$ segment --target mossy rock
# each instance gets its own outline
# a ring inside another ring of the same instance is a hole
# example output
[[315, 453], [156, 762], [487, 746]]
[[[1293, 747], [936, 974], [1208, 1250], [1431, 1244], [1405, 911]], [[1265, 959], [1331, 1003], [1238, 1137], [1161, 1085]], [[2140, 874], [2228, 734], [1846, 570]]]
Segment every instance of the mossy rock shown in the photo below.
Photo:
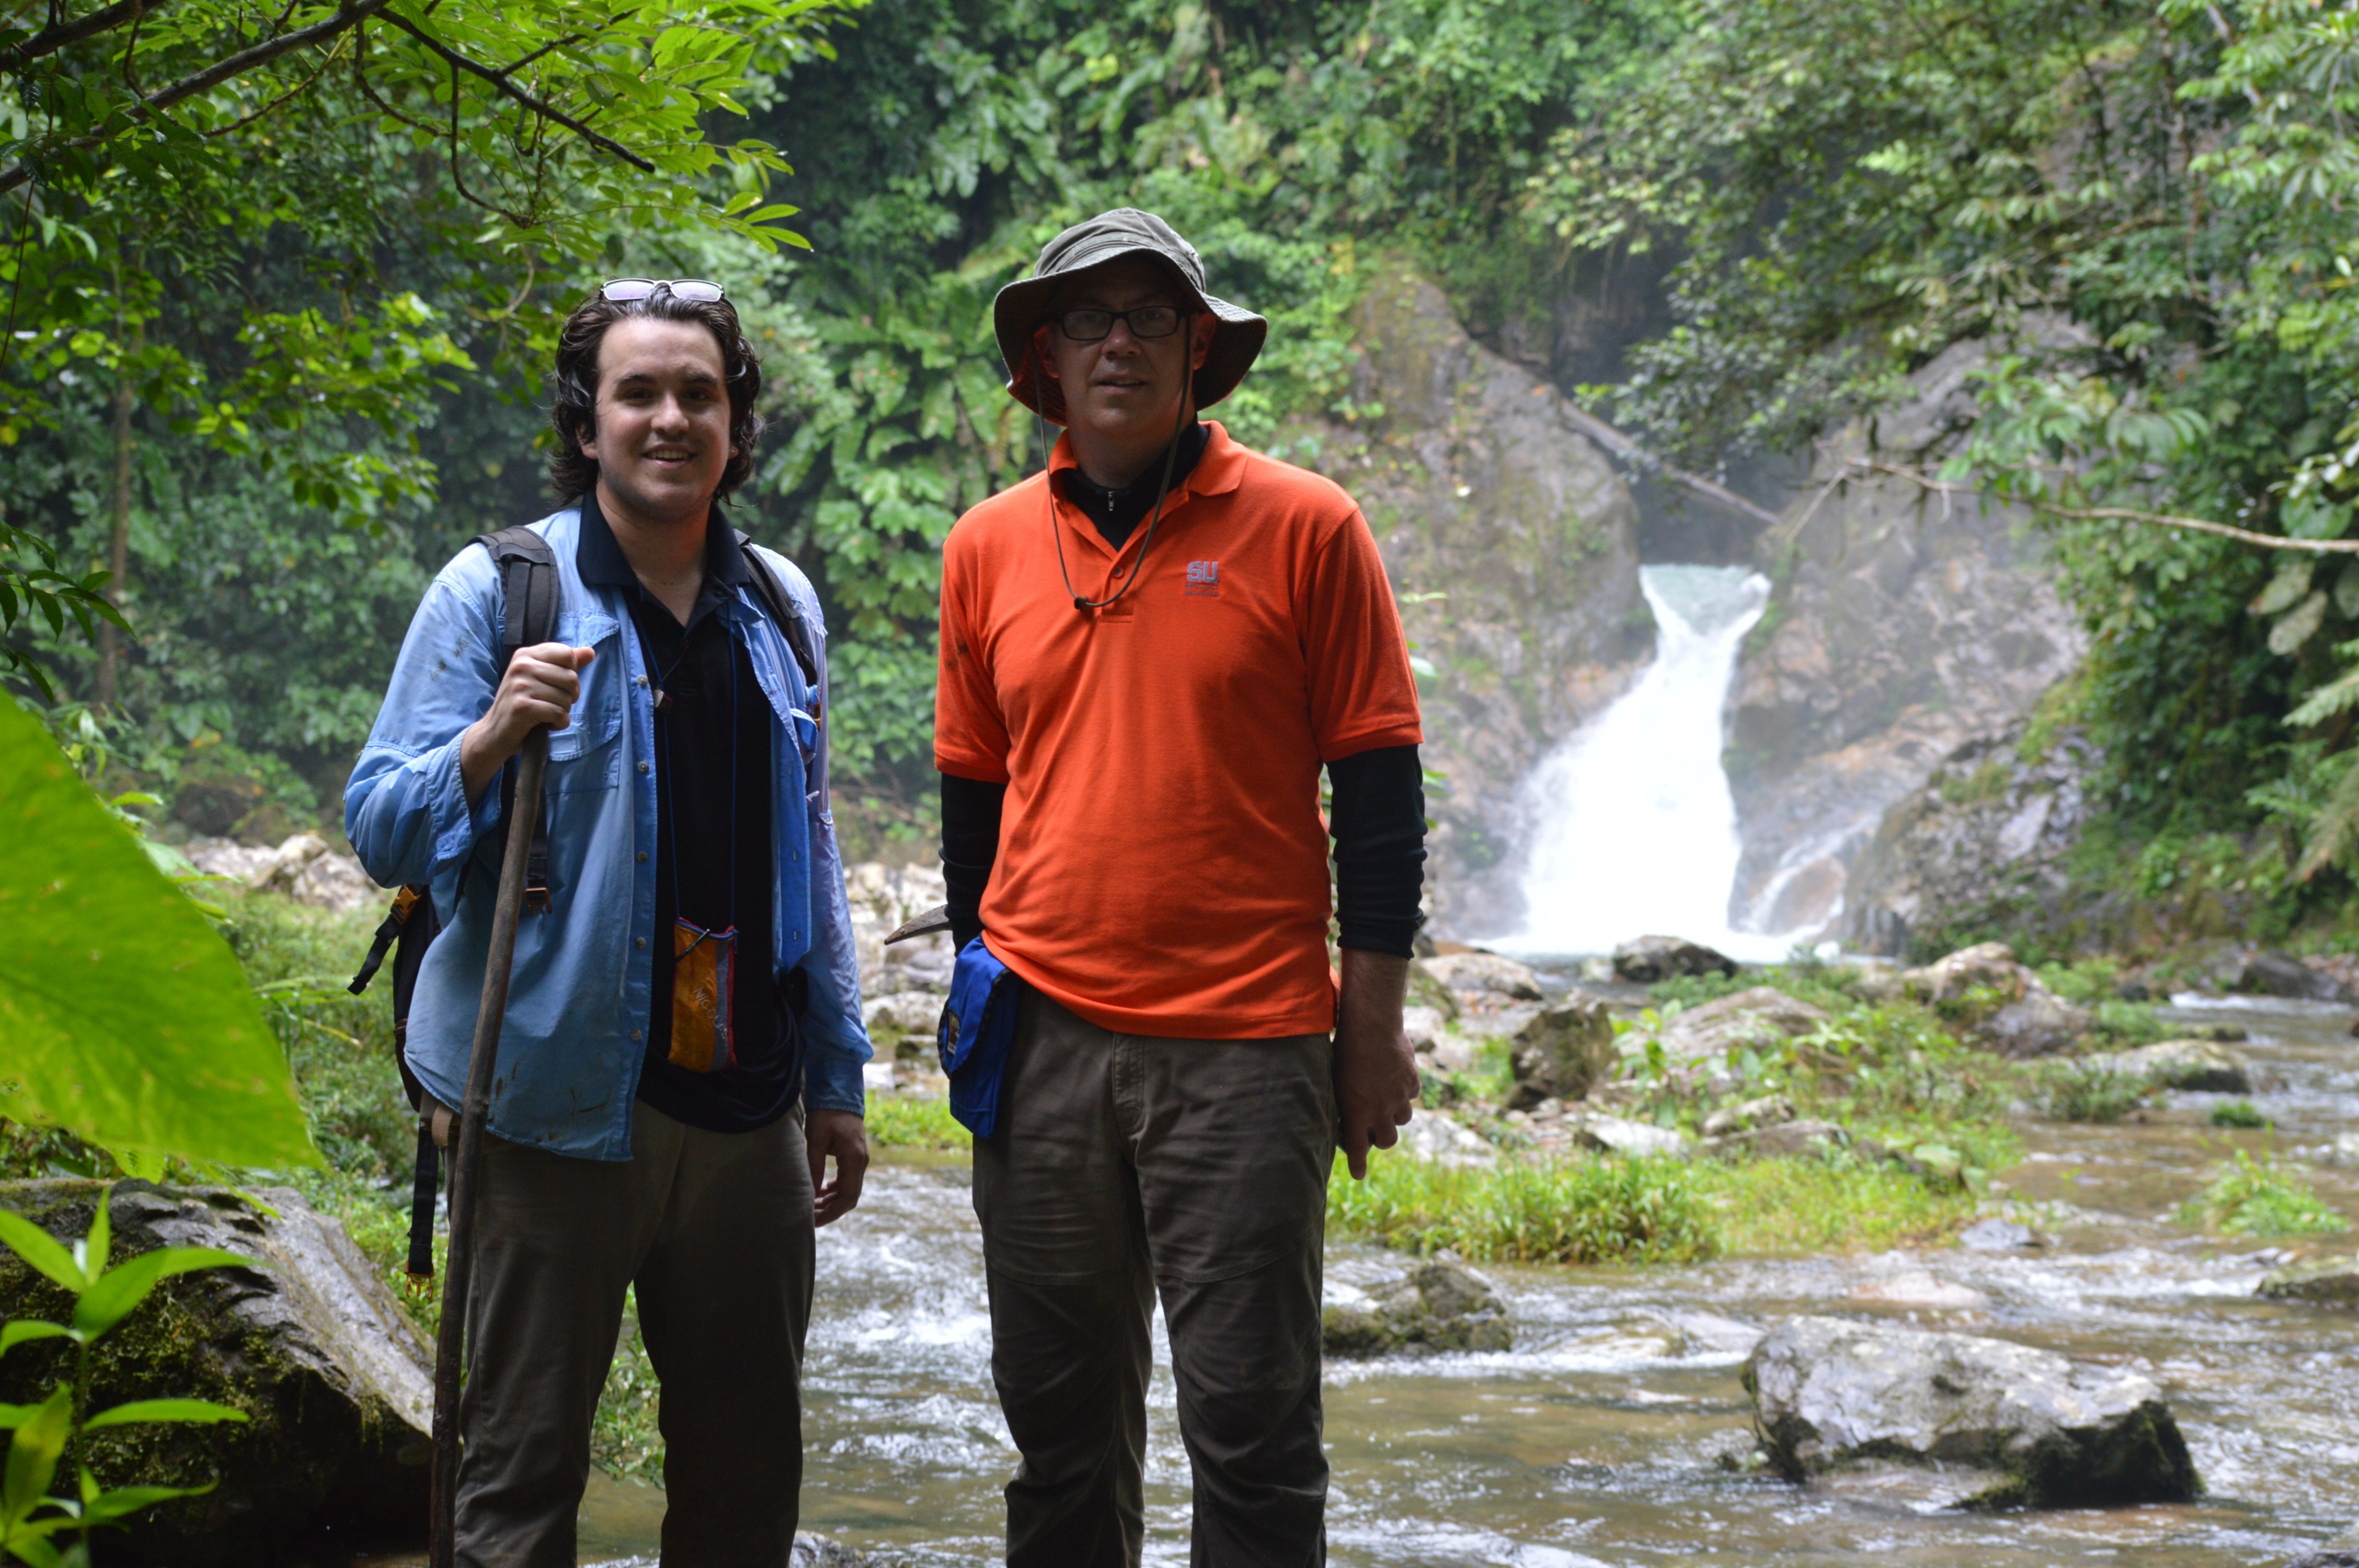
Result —
[[[204, 1495], [162, 1504], [125, 1529], [100, 1537], [101, 1560], [199, 1567], [277, 1562], [294, 1537], [324, 1527], [379, 1536], [424, 1533], [431, 1391], [426, 1348], [418, 1332], [336, 1221], [315, 1213], [296, 1192], [270, 1188], [259, 1195], [277, 1214], [223, 1188], [166, 1189], [129, 1181], [112, 1189], [113, 1263], [166, 1245], [216, 1247], [255, 1259], [258, 1267], [213, 1269], [168, 1279], [92, 1350], [88, 1408], [98, 1411], [128, 1400], [195, 1397], [244, 1411], [246, 1422], [214, 1426], [147, 1425], [107, 1430], [90, 1439], [90, 1463], [103, 1485], [212, 1486]], [[69, 1243], [85, 1235], [108, 1184], [75, 1179], [0, 1184], [0, 1202]], [[9, 1253], [0, 1251], [0, 1316], [69, 1320], [71, 1298]], [[20, 1346], [0, 1364], [0, 1400], [28, 1403], [45, 1397], [61, 1371], [62, 1341]]]
[[1404, 1279], [1372, 1293], [1365, 1302], [1328, 1306], [1322, 1314], [1323, 1354], [1333, 1358], [1363, 1358], [1395, 1354], [1431, 1354], [1448, 1352], [1504, 1352], [1511, 1346], [1512, 1330], [1506, 1314], [1488, 1281], [1454, 1260], [1446, 1257], [1420, 1263]]

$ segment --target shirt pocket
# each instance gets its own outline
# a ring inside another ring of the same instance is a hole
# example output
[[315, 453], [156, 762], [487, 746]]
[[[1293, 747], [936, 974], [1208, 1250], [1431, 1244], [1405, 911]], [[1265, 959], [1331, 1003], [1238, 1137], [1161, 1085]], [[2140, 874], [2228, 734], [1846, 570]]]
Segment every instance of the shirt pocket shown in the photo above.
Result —
[[554, 795], [613, 789], [619, 784], [624, 687], [626, 681], [618, 620], [597, 611], [565, 611], [559, 618], [555, 639], [574, 646], [592, 646], [596, 655], [582, 675], [582, 687], [566, 728], [549, 732], [549, 787]]

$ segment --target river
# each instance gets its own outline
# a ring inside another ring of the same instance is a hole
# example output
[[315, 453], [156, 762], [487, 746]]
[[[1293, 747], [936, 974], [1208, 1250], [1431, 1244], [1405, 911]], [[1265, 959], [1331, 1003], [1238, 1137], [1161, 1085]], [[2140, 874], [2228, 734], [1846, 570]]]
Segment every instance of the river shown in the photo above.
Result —
[[[2255, 1300], [2251, 1290], [2276, 1254], [2269, 1243], [2208, 1240], [2169, 1221], [2225, 1146], [2264, 1147], [2271, 1134], [2214, 1132], [2204, 1121], [2216, 1097], [2181, 1093], [2142, 1125], [2024, 1124], [2028, 1157], [2001, 1179], [2052, 1246], [2001, 1254], [1942, 1247], [1899, 1255], [1745, 1259], [1656, 1270], [1492, 1268], [1519, 1326], [1512, 1353], [1330, 1367], [1332, 1561], [1372, 1568], [1623, 1568], [1702, 1561], [1741, 1568], [2038, 1568], [2107, 1561], [2149, 1568], [2252, 1568], [2343, 1534], [2359, 1507], [2359, 1321]], [[1739, 1364], [1765, 1325], [1799, 1312], [1876, 1313], [2003, 1336], [2147, 1370], [2166, 1385], [2210, 1491], [2195, 1505], [1990, 1515], [1933, 1511], [1900, 1491], [1788, 1485], [1721, 1465], [1750, 1444]], [[983, 1281], [962, 1162], [895, 1160], [875, 1171], [859, 1213], [823, 1234], [809, 1376], [807, 1525], [916, 1564], [972, 1564], [996, 1558], [1003, 1484], [1014, 1462], [990, 1388]], [[2330, 1144], [2359, 1115], [2359, 1052], [2348, 1008], [2212, 1001], [2176, 1007], [2184, 1020], [2242, 1024], [2256, 1065], [2282, 1082], [2254, 1100], [2278, 1123], [2278, 1147]], [[1166, 1360], [1158, 1354], [1147, 1486], [1149, 1563], [1185, 1562], [1188, 1480]], [[601, 1482], [585, 1514], [584, 1561], [652, 1563], [658, 1494]], [[1942, 1310], [1856, 1300], [1864, 1286], [1908, 1296], [1923, 1275], [1980, 1294], [1982, 1304]], [[1342, 1291], [1400, 1269], [1398, 1256], [1342, 1245], [1330, 1253], [1330, 1280]], [[2359, 1216], [2359, 1172], [2321, 1166], [2315, 1174], [2329, 1204]]]

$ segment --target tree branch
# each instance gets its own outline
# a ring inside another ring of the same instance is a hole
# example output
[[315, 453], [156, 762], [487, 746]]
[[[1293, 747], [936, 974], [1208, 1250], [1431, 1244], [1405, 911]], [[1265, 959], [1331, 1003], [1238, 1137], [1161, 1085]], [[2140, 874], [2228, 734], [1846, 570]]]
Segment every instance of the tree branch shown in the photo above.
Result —
[[[2359, 553], [2359, 539], [2307, 539], [2256, 532], [2205, 519], [2117, 507], [2075, 508], [2040, 500], [2027, 503], [2036, 510], [2076, 521], [2123, 521], [2207, 534], [2265, 548], [2325, 555]], [[1972, 492], [1976, 487], [1940, 481], [1900, 466], [1854, 459], [1854, 465], [1899, 477], [1928, 490], [1942, 492]]]
[[1611, 425], [1566, 400], [1561, 406], [1572, 424], [1582, 433], [1623, 460], [1647, 470], [1721, 505], [1733, 509], [1768, 526], [1779, 522], [1778, 515], [1708, 479], [1674, 467]]
[[118, 0], [118, 3], [74, 20], [51, 23], [31, 37], [0, 53], [0, 74], [18, 74], [38, 59], [136, 19], [148, 6], [146, 0]]
[[[282, 56], [346, 31], [383, 10], [389, 0], [355, 0], [354, 4], [316, 25], [265, 41], [220, 61], [155, 93], [143, 101], [147, 110], [158, 112], [190, 97], [199, 94]], [[0, 176], [0, 196], [32, 178], [30, 166], [20, 164]], [[100, 145], [120, 131], [95, 133], [65, 144], [57, 150], [73, 150]], [[125, 17], [136, 14], [136, 6], [124, 7]]]
[[403, 16], [387, 10], [383, 19], [410, 35], [456, 70], [473, 74], [543, 118], [562, 125], [587, 142], [649, 174], [658, 172], [655, 165], [620, 144], [518, 88], [501, 72], [479, 63], [453, 50]]

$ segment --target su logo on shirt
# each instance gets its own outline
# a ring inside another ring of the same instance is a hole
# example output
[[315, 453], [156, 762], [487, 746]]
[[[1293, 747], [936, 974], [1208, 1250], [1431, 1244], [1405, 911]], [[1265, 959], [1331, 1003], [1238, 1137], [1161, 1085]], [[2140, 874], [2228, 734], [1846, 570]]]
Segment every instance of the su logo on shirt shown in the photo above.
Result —
[[1220, 597], [1218, 560], [1200, 560], [1187, 563], [1185, 594], [1190, 597]]

